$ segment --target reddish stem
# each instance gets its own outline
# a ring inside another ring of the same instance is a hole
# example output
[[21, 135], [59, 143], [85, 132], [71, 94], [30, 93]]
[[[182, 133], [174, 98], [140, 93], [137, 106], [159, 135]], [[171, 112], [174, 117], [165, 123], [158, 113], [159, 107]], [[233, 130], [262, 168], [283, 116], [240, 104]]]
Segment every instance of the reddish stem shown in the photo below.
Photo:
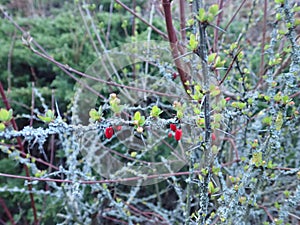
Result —
[[238, 13], [241, 9], [243, 5], [244, 5], [247, 0], [243, 0], [243, 1], [235, 12], [234, 14], [226, 26], [224, 30], [226, 31], [230, 25], [234, 20]]
[[135, 12], [135, 11], [131, 9], [119, 0], [115, 0], [118, 4], [122, 6], [125, 10], [129, 12], [136, 17], [141, 21], [151, 28], [165, 39], [167, 39], [167, 37], [165, 33], [164, 33], [160, 30], [151, 24], [149, 23], [144, 19], [136, 13]]
[[2, 207], [2, 208], [5, 212], [7, 216], [10, 221], [11, 224], [14, 225], [15, 225], [14, 219], [13, 218], [8, 208], [5, 203], [5, 202], [1, 197], [0, 199], [0, 204]]
[[[34, 224], [37, 225], [38, 223], [37, 215], [34, 198], [32, 192], [31, 194], [32, 189], [32, 186], [29, 182], [28, 187], [28, 189], [30, 193], [31, 207], [33, 211], [34, 220]], [[0, 83], [0, 94], [2, 98], [2, 100], [7, 110], [11, 109], [11, 107], [6, 96], [2, 83], [1, 81]], [[21, 138], [19, 137], [16, 138], [19, 146], [20, 151], [23, 153], [25, 153]], [[18, 131], [18, 127], [13, 117], [11, 120], [11, 124], [12, 124], [14, 130]], [[28, 167], [24, 164], [25, 174], [26, 172], [26, 177], [30, 178], [30, 175]], [[31, 179], [26, 179], [29, 180]]]
[[273, 217], [268, 210], [266, 206], [260, 205], [258, 206], [263, 209], [269, 218], [272, 222], [273, 224], [274, 222], [274, 218]]
[[[214, 29], [214, 42], [213, 51], [217, 53], [218, 53], [218, 42], [219, 36], [218, 38], [219, 32], [218, 34], [219, 30], [218, 29]], [[218, 14], [217, 19], [216, 25], [218, 28], [220, 24], [222, 19], [223, 13], [223, 11], [220, 11], [222, 12]], [[222, 10], [223, 8], [223, 0], [219, 0], [219, 9]]]
[[186, 29], [185, 25], [186, 27], [185, 20], [185, 0], [180, 0], [179, 4], [180, 10], [180, 26], [181, 38], [183, 39], [181, 39], [184, 44], [186, 40]]
[[265, 45], [266, 34], [267, 18], [267, 11], [268, 1], [266, 0], [264, 2], [264, 9], [263, 26], [262, 38], [261, 47], [261, 55], [260, 68], [259, 73], [260, 79], [259, 83], [263, 82], [262, 81], [262, 77], [264, 72], [264, 61]]
[[[113, 179], [93, 180], [80, 180], [78, 181], [82, 184], [93, 184], [112, 183], [118, 183], [131, 181], [135, 181], [139, 180], [144, 179], [143, 177], [139, 176], [134, 176], [136, 177], [121, 178]], [[74, 183], [75, 181], [70, 180], [66, 180], [47, 178], [29, 177], [18, 175], [0, 173], [0, 177], [8, 177], [18, 179], [24, 179], [34, 181], [34, 180], [39, 181], [49, 182], [66, 183]], [[174, 176], [179, 176], [188, 175], [192, 173], [195, 174], [199, 174], [203, 173], [199, 170], [196, 170], [192, 172], [188, 171], [172, 173], [155, 174], [147, 176], [147, 179], [157, 179], [166, 178]]]
[[187, 83], [190, 79], [187, 73], [184, 71], [179, 58], [179, 50], [178, 41], [173, 24], [172, 19], [171, 9], [171, 5], [169, 0], [162, 0], [163, 7], [164, 9], [166, 26], [168, 35], [168, 37], [170, 44], [173, 58], [182, 83], [186, 91], [190, 90], [190, 88], [187, 84]]

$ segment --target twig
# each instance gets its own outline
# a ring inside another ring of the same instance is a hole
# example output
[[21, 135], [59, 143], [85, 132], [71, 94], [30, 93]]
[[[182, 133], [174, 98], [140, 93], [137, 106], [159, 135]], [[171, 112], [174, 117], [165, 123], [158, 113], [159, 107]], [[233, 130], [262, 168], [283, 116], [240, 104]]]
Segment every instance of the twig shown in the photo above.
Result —
[[[7, 110], [11, 109], [10, 105], [7, 98], [1, 82], [0, 83], [0, 94], [3, 102]], [[38, 223], [37, 215], [34, 198], [32, 193], [28, 194], [30, 195], [31, 207], [33, 211], [34, 220], [34, 224], [37, 225]], [[17, 140], [19, 148], [21, 152], [25, 153], [24, 147], [22, 141], [20, 137], [17, 137]], [[11, 122], [12, 125], [14, 130], [18, 131], [18, 128], [15, 120], [12, 117]], [[28, 167], [24, 164], [24, 168], [26, 175], [27, 178], [30, 178], [30, 175]], [[30, 184], [28, 184], [28, 190], [31, 191], [32, 189], [32, 185]]]
[[[220, 10], [222, 11], [218, 14], [217, 18], [217, 22], [216, 25], [218, 28], [220, 24], [222, 19], [223, 13], [223, 0], [219, 0], [218, 6], [219, 4], [219, 10]], [[214, 32], [214, 43], [213, 48], [214, 52], [218, 53], [218, 39], [219, 41], [218, 33], [218, 29], [215, 29]]]
[[16, 30], [14, 30], [9, 51], [7, 65], [7, 71], [8, 75], [7, 76], [8, 89], [10, 92], [11, 88], [11, 82], [12, 74], [11, 70], [12, 64], [12, 59], [13, 53], [16, 37]]
[[[169, 173], [159, 174], [149, 175], [146, 177], [141, 177], [135, 176], [137, 177], [132, 177], [116, 179], [93, 180], [88, 181], [86, 180], [81, 180], [77, 181], [67, 180], [56, 179], [48, 178], [28, 177], [19, 175], [8, 174], [4, 173], [0, 173], [0, 177], [6, 177], [18, 179], [24, 179], [32, 181], [36, 180], [37, 181], [49, 182], [66, 183], [73, 183], [78, 182], [82, 184], [92, 184], [111, 183], [119, 183], [124, 182], [141, 180], [146, 179], [146, 180], [153, 179], [162, 178], [166, 178], [174, 176], [179, 176], [188, 175], [192, 172], [186, 172]], [[203, 173], [199, 170], [195, 171], [193, 171], [193, 174], [199, 174]]]
[[0, 200], [0, 204], [2, 207], [2, 208], [5, 212], [7, 216], [10, 221], [10, 222], [12, 225], [16, 225], [16, 224], [12, 216], [12, 215], [9, 210], [5, 203], [5, 202], [1, 197]]
[[269, 212], [266, 206], [260, 205], [258, 206], [263, 209], [266, 213], [269, 218], [272, 222], [273, 224], [274, 222], [274, 218], [273, 217]]
[[181, 39], [184, 44], [186, 41], [186, 29], [185, 8], [185, 2], [184, 0], [180, 0], [179, 2], [180, 16], [180, 25]]
[[183, 86], [186, 92], [190, 90], [190, 86], [186, 83], [191, 80], [188, 74], [188, 73], [183, 70], [183, 65], [182, 65], [180, 60], [179, 59], [180, 54], [179, 53], [179, 46], [178, 41], [172, 20], [171, 8], [171, 4], [169, 0], [162, 0], [163, 8], [164, 8], [166, 27], [167, 27], [168, 37], [170, 44], [173, 58]]
[[266, 0], [264, 0], [264, 8], [263, 25], [262, 37], [261, 48], [261, 58], [260, 62], [259, 77], [259, 83], [263, 82], [262, 81], [262, 77], [264, 74], [264, 60], [265, 48], [266, 34], [267, 18], [267, 11], [268, 1]]
[[238, 13], [241, 9], [247, 0], [243, 0], [238, 8], [235, 12], [231, 19], [230, 20], [227, 24], [224, 30], [226, 30], [226, 32], [228, 28], [234, 20]]
[[[203, 76], [203, 86], [205, 93], [204, 98], [204, 109], [205, 129], [205, 133], [204, 140], [205, 144], [204, 157], [204, 168], [208, 171], [207, 175], [203, 176], [203, 180], [200, 183], [199, 212], [198, 210], [200, 216], [199, 220], [199, 224], [205, 225], [205, 218], [208, 212], [209, 197], [208, 194], [208, 185], [211, 177], [211, 173], [210, 169], [209, 169], [213, 161], [214, 156], [213, 155], [211, 145], [211, 121], [210, 114], [211, 116], [210, 109], [210, 91], [209, 93], [210, 81], [208, 67], [207, 58], [208, 52], [207, 47], [207, 43], [206, 24], [201, 22], [198, 19], [199, 39], [199, 44], [196, 53], [200, 58], [201, 62], [201, 72]], [[203, 8], [203, 0], [196, 0], [196, 14], [199, 12], [200, 8]]]
[[129, 12], [136, 17], [141, 21], [144, 23], [149, 27], [151, 27], [151, 28], [165, 39], [168, 39], [168, 36], [163, 32], [154, 26], [148, 23], [148, 21], [147, 21], [136, 13], [131, 9], [119, 0], [115, 0], [118, 4], [122, 6], [125, 10]]
[[149, 93], [157, 95], [170, 97], [179, 98], [181, 99], [185, 97], [176, 95], [149, 90], [147, 90], [135, 87], [125, 85], [116, 83], [112, 81], [107, 81], [100, 78], [97, 78], [87, 74], [79, 71], [67, 65], [61, 63], [57, 61], [53, 58], [38, 51], [30, 47], [31, 50], [37, 55], [53, 63], [63, 70], [65, 72], [66, 70], [68, 75], [72, 75], [72, 77], [82, 85], [85, 85], [86, 88], [102, 98], [104, 99], [106, 98], [98, 93], [98, 92], [84, 84], [77, 78], [71, 74], [69, 73], [71, 72], [75, 73], [83, 77], [96, 81], [109, 85], [122, 88], [133, 90], [135, 91]]
[[218, 86], [221, 86], [227, 77], [233, 66], [233, 65], [237, 58], [239, 54], [242, 50], [243, 49], [239, 49], [234, 57], [231, 62], [225, 74], [222, 79], [219, 83]]

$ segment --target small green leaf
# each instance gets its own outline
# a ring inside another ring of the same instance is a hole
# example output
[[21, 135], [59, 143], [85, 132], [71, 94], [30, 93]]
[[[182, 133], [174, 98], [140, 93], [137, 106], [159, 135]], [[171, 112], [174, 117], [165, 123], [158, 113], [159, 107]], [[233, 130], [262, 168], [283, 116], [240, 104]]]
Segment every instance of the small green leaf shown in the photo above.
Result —
[[246, 103], [242, 102], [239, 102], [238, 104], [238, 108], [242, 110], [243, 109], [246, 107]]
[[131, 157], [135, 158], [137, 156], [137, 152], [133, 151], [135, 152], [131, 152], [130, 155]]
[[273, 169], [274, 167], [272, 160], [270, 160], [269, 162], [268, 160], [267, 167], [269, 169]]
[[211, 53], [208, 57], [208, 63], [213, 63], [217, 55], [217, 53]]
[[5, 130], [5, 124], [1, 122], [0, 125], [0, 132]]
[[136, 113], [135, 111], [134, 118], [135, 121], [140, 121], [141, 117], [141, 114], [138, 110]]
[[96, 111], [96, 109], [92, 109], [89, 111], [89, 115], [91, 119], [93, 122], [98, 121], [100, 121], [101, 120], [102, 112], [99, 114], [99, 111]]
[[212, 182], [209, 182], [208, 185], [208, 191], [211, 195], [212, 194], [216, 191], [215, 190], [214, 186]]
[[217, 113], [213, 115], [214, 121], [215, 122], [220, 122], [222, 119], [222, 114], [218, 113]]
[[300, 10], [300, 6], [294, 6], [292, 10], [294, 12], [299, 12]]
[[195, 50], [197, 49], [198, 45], [198, 40], [197, 42], [196, 37], [193, 33], [192, 35], [191, 33], [189, 43], [189, 48], [194, 51]]
[[1, 108], [0, 111], [0, 121], [3, 122], [9, 122], [12, 118], [13, 111], [11, 108], [9, 111], [5, 109]]
[[283, 124], [283, 117], [282, 112], [279, 112], [277, 115], [275, 122], [275, 128], [278, 132], [280, 130]]
[[141, 127], [144, 126], [145, 122], [145, 116], [142, 116], [139, 122], [139, 126]]
[[193, 26], [194, 22], [194, 19], [189, 19], [187, 22], [187, 26]]
[[219, 87], [217, 86], [211, 85], [210, 88], [210, 92], [212, 97], [214, 97], [220, 94], [221, 92]]
[[238, 44], [239, 43], [235, 42], [230, 45], [230, 50], [231, 52], [235, 49], [237, 48]]
[[55, 116], [53, 111], [51, 110], [47, 110], [47, 111], [44, 116], [40, 115], [38, 115], [38, 118], [44, 122], [47, 123], [49, 123], [55, 120]]
[[276, 19], [276, 20], [280, 21], [282, 19], [282, 15], [279, 13], [277, 13], [275, 17]]
[[204, 8], [200, 8], [199, 11], [198, 17], [197, 18], [200, 22], [204, 22], [206, 19], [206, 13]]
[[47, 112], [45, 114], [46, 117], [49, 117], [53, 119], [55, 118], [54, 112], [51, 110], [47, 110]]
[[282, 100], [284, 104], [287, 104], [289, 101], [289, 96], [286, 95], [282, 97]]
[[158, 118], [156, 117], [160, 117], [158, 116], [163, 112], [159, 107], [155, 105], [155, 106], [152, 107], [150, 114], [150, 116]]
[[272, 117], [270, 116], [266, 116], [268, 117], [264, 117], [262, 121], [263, 123], [270, 126], [272, 123]]
[[214, 16], [216, 16], [218, 14], [219, 10], [219, 5], [218, 4], [214, 4], [209, 7], [209, 12]]
[[217, 68], [223, 67], [226, 61], [227, 60], [221, 60], [221, 57], [219, 56], [217, 56], [215, 60], [215, 62], [214, 67]]
[[252, 163], [254, 163], [256, 167], [260, 166], [262, 163], [262, 152], [254, 152], [252, 158]]

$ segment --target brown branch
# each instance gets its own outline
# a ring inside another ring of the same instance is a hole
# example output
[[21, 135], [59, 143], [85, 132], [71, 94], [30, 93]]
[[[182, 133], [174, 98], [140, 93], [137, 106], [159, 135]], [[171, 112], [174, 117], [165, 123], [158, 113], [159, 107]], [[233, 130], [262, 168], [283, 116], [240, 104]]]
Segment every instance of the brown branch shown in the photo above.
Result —
[[[218, 49], [219, 31], [218, 29], [214, 29], [214, 40], [213, 51], [217, 53], [218, 53]], [[219, 27], [222, 19], [223, 13], [223, 0], [219, 0], [219, 10], [220, 10], [222, 11], [218, 14], [217, 18], [216, 27]]]
[[225, 74], [222, 79], [219, 83], [218, 86], [221, 86], [223, 82], [224, 82], [232, 68], [234, 63], [236, 60], [239, 54], [242, 50], [243, 49], [239, 49], [234, 57], [231, 62]]
[[231, 19], [230, 20], [227, 24], [224, 30], [227, 31], [228, 28], [234, 20], [238, 13], [241, 9], [244, 4], [247, 0], [243, 0], [243, 1], [235, 12]]
[[112, 86], [133, 90], [135, 91], [149, 93], [157, 95], [170, 97], [179, 98], [184, 98], [181, 96], [165, 93], [149, 90], [139, 88], [116, 83], [112, 81], [107, 81], [100, 78], [95, 77], [79, 71], [67, 65], [61, 63], [57, 61], [53, 58], [34, 49], [30, 46], [28, 47], [37, 55], [53, 63], [65, 72], [74, 79], [81, 85], [85, 85], [84, 87], [91, 91], [98, 96], [102, 97], [101, 98], [105, 99], [105, 97], [101, 95], [93, 89], [80, 81], [80, 80], [70, 73], [71, 72], [86, 78]]
[[[146, 178], [142, 176], [114, 179], [94, 180], [81, 180], [77, 181], [67, 180], [55, 179], [49, 178], [29, 177], [18, 175], [8, 174], [4, 173], [0, 173], [0, 177], [7, 177], [17, 179], [24, 179], [32, 181], [54, 182], [61, 183], [70, 183], [79, 182], [82, 184], [91, 184], [112, 183], [118, 183], [132, 181], [143, 180]], [[174, 176], [182, 176], [192, 174], [202, 174], [201, 170], [196, 170], [191, 172], [189, 171], [179, 172], [173, 173], [169, 173], [157, 174], [149, 175], [148, 174], [147, 179], [168, 178]]]
[[173, 24], [172, 19], [171, 9], [171, 5], [169, 0], [162, 0], [163, 7], [164, 9], [164, 13], [169, 42], [170, 42], [171, 49], [173, 60], [174, 58], [175, 65], [179, 74], [181, 81], [182, 85], [183, 85], [186, 92], [191, 89], [190, 88], [187, 84], [187, 82], [191, 80], [190, 79], [189, 75], [184, 70], [180, 60], [178, 40], [176, 34]]
[[186, 29], [185, 8], [185, 0], [180, 0], [179, 4], [180, 12], [180, 25], [181, 39], [184, 44], [186, 41]]
[[261, 48], [261, 57], [260, 64], [259, 77], [260, 75], [259, 83], [263, 82], [262, 81], [262, 77], [264, 72], [264, 58], [265, 48], [266, 34], [267, 18], [267, 5], [268, 1], [266, 0], [264, 0], [264, 8], [263, 25], [262, 37]]
[[136, 13], [135, 12], [135, 11], [131, 9], [119, 0], [114, 0], [120, 5], [127, 11], [136, 17], [141, 21], [151, 28], [165, 39], [168, 39], [167, 35], [163, 32], [157, 28], [146, 21], [146, 20]]
[[[0, 83], [0, 94], [3, 102], [7, 110], [10, 110], [11, 108], [11, 107], [6, 96], [2, 83], [1, 81]], [[31, 207], [33, 211], [34, 220], [34, 224], [37, 225], [38, 223], [37, 215], [34, 198], [32, 193], [28, 194], [30, 195]], [[19, 148], [22, 153], [25, 153], [24, 147], [22, 141], [20, 137], [16, 137], [17, 140]], [[18, 131], [18, 127], [13, 117], [10, 121], [15, 131]], [[24, 168], [26, 175], [27, 178], [30, 178], [30, 174], [27, 165], [24, 164]], [[32, 186], [29, 182], [28, 187], [29, 192], [33, 191], [32, 190]]]
[[273, 217], [268, 210], [266, 206], [260, 205], [259, 204], [259, 208], [262, 208], [265, 212], [269, 218], [272, 222], [273, 224], [274, 222], [274, 218]]
[[12, 70], [12, 59], [14, 47], [16, 39], [16, 31], [15, 29], [13, 34], [11, 43], [8, 55], [7, 67], [7, 71], [8, 75], [7, 76], [8, 89], [10, 92], [11, 88]]
[[5, 212], [7, 216], [10, 221], [11, 224], [14, 225], [16, 224], [14, 220], [10, 211], [6, 205], [4, 200], [1, 198], [0, 199], [0, 204], [2, 207], [2, 208]]

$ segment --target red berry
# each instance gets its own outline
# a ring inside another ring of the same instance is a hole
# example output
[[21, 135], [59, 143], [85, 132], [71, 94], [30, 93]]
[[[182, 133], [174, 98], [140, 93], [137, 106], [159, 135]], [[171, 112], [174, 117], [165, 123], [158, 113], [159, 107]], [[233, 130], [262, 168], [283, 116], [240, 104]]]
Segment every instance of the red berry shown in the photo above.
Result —
[[213, 141], [217, 140], [216, 139], [216, 136], [213, 132], [211, 135], [212, 142]]
[[172, 133], [170, 131], [168, 134], [169, 139], [170, 138], [172, 137]]
[[111, 127], [107, 127], [105, 130], [105, 135], [107, 139], [109, 139], [113, 136], [114, 132], [113, 128]]
[[177, 77], [177, 73], [174, 72], [172, 75], [173, 80], [175, 80]]
[[174, 136], [176, 141], [179, 141], [181, 139], [182, 135], [182, 129], [177, 129]]
[[170, 125], [170, 129], [175, 132], [177, 129], [176, 125], [171, 123]]
[[120, 125], [115, 128], [119, 131], [122, 129], [122, 126]]
[[229, 97], [227, 97], [225, 98], [226, 102], [230, 101], [232, 99]]

